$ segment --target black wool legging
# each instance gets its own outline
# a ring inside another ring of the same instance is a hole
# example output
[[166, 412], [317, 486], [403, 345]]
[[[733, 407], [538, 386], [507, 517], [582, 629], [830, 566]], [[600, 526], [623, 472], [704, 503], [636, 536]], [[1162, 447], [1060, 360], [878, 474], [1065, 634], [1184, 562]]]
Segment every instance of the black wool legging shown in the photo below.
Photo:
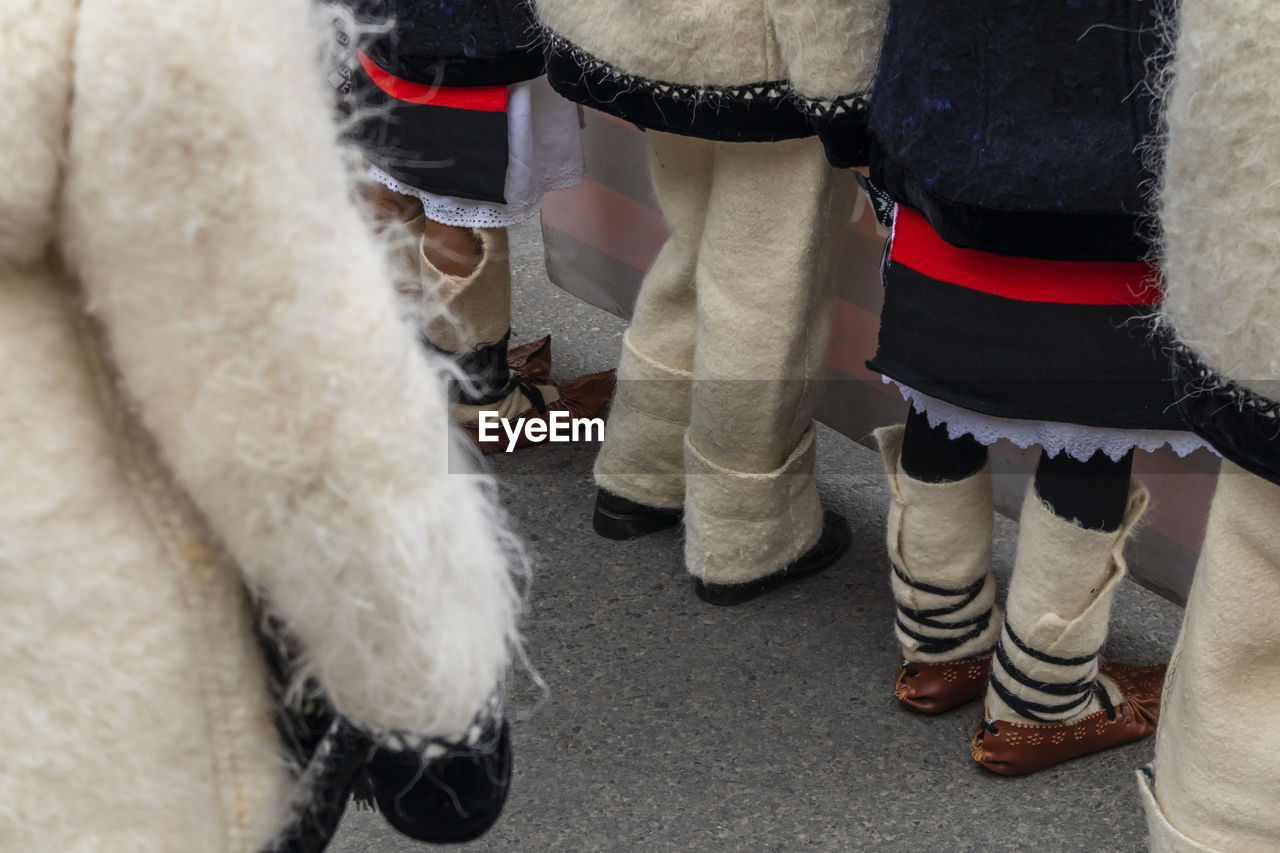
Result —
[[[1071, 520], [1088, 530], [1115, 531], [1122, 524], [1129, 493], [1133, 454], [1132, 450], [1116, 462], [1100, 451], [1087, 461], [1080, 461], [1063, 452], [1052, 458], [1042, 451], [1035, 474], [1035, 487], [1038, 494], [1058, 517]], [[945, 424], [930, 426], [926, 415], [912, 408], [908, 415], [902, 449], [901, 463], [904, 472], [913, 479], [933, 483], [954, 482], [978, 472], [986, 463], [988, 449], [970, 436], [949, 438]]]

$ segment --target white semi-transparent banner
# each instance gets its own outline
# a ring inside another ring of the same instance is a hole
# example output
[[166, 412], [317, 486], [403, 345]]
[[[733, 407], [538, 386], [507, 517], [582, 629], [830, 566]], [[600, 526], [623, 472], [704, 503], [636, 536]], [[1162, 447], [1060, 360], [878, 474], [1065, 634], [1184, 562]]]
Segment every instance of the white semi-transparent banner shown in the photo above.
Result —
[[[643, 135], [632, 126], [591, 110], [582, 110], [588, 180], [571, 189], [550, 194], [544, 202], [542, 220], [548, 275], [556, 285], [592, 304], [624, 317], [629, 316], [640, 281], [667, 235], [648, 182]], [[819, 420], [863, 443], [873, 428], [903, 420], [907, 407], [896, 387], [884, 383], [864, 365], [875, 351], [882, 295], [878, 272], [885, 234], [861, 193], [846, 242], [842, 242], [833, 274], [836, 297], [826, 379], [818, 406]], [[1165, 451], [1137, 454], [1133, 470], [1153, 493], [1153, 504], [1140, 535], [1128, 547], [1132, 578], [1173, 600], [1184, 602], [1193, 571], [1218, 470], [1218, 458], [1203, 450], [1182, 459]], [[1039, 451], [1001, 442], [993, 448], [997, 508], [1015, 516]]]

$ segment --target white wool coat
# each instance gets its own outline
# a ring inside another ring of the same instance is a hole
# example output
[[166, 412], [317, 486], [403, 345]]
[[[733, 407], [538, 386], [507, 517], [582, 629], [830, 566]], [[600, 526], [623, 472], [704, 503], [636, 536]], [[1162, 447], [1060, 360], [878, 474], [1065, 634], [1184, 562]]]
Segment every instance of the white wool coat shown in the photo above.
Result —
[[308, 0], [177, 2], [161, 0], [0, 0], [0, 570], [0, 851], [258, 851], [279, 831], [295, 795], [273, 728], [263, 663], [247, 607], [249, 590], [262, 593], [301, 645], [306, 668], [341, 712], [376, 735], [393, 729], [447, 736], [461, 733], [504, 675], [518, 604], [483, 479], [446, 464], [451, 435], [443, 383], [397, 315], [385, 254], [355, 207], [330, 112]]
[[1280, 399], [1276, 384], [1280, 379], [1280, 135], [1275, 128], [1280, 106], [1280, 9], [1269, 0], [1185, 0], [1181, 5], [1171, 87], [1166, 94], [1164, 172], [1158, 193], [1165, 288], [1163, 315], [1175, 334], [1217, 373], [1270, 399]]
[[873, 79], [890, 0], [533, 0], [549, 43], [548, 72], [553, 86], [565, 96], [655, 130], [727, 141], [766, 141], [820, 133], [837, 162], [848, 156], [858, 160], [865, 145], [865, 97]]
[[535, 0], [540, 20], [550, 31], [616, 68], [641, 78], [700, 87], [731, 87], [767, 81], [790, 80], [794, 88], [808, 97], [830, 99], [867, 90], [873, 76], [889, 0], [607, 0]]

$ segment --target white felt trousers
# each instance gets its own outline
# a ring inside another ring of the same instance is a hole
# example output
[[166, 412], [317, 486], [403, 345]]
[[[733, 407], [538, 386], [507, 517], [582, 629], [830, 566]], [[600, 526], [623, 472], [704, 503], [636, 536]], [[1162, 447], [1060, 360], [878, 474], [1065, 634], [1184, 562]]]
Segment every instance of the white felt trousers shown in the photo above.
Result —
[[830, 317], [830, 261], [835, 240], [842, 239], [851, 216], [854, 187], [852, 175], [831, 169], [816, 138], [763, 143], [727, 143], [649, 132], [650, 164], [655, 192], [671, 234], [645, 279], [623, 347], [617, 395], [595, 473], [600, 487], [645, 505], [685, 509], [687, 568], [708, 583], [743, 583], [779, 570], [817, 543], [822, 516], [813, 475], [812, 395], [822, 367]]
[[1153, 792], [1144, 773], [1142, 780], [1153, 851], [1275, 851], [1280, 845], [1280, 617], [1280, 487], [1224, 462], [1185, 616], [1166, 681], [1156, 744]]

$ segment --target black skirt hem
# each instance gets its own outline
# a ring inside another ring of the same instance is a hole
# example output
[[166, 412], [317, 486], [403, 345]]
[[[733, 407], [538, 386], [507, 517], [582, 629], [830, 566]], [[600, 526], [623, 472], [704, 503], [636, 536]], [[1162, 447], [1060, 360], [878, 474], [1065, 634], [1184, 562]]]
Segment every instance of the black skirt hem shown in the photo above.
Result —
[[[1094, 417], [1076, 412], [1069, 408], [1051, 404], [1003, 403], [964, 383], [932, 379], [913, 372], [900, 364], [891, 363], [877, 357], [865, 362], [868, 368], [914, 391], [982, 417], [1037, 423], [1057, 423], [1102, 430], [1184, 433], [1191, 431], [1176, 413], [1171, 411], [1170, 416], [1153, 419]], [[1058, 383], [1057, 391], [1070, 398], [1079, 399], [1078, 395], [1071, 392]]]
[[886, 290], [877, 352], [867, 367], [929, 396], [986, 416], [1017, 420], [1068, 423], [1092, 428], [1183, 431], [1187, 428], [1177, 408], [1177, 386], [1173, 382], [1167, 354], [1153, 338], [1147, 318], [1150, 306], [1068, 304], [1019, 301], [934, 279], [898, 262], [889, 262], [884, 271]]

